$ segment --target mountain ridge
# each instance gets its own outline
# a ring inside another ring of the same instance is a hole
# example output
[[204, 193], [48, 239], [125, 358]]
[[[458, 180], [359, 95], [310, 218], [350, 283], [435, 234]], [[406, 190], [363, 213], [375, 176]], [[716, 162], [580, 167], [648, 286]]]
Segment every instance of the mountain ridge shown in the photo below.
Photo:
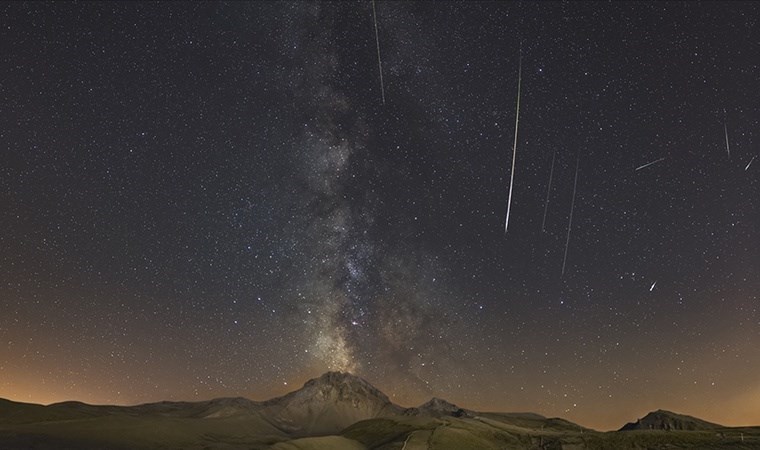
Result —
[[715, 449], [760, 448], [760, 427], [729, 428], [693, 417], [658, 409], [617, 431], [599, 432], [559, 418], [549, 418], [533, 413], [481, 412], [465, 409], [436, 396], [419, 406], [406, 408], [393, 403], [387, 395], [362, 378], [348, 373], [329, 372], [305, 382], [302, 387], [284, 395], [263, 401], [255, 401], [240, 397], [225, 397], [195, 402], [165, 401], [128, 406], [92, 405], [75, 401], [60, 402], [45, 406], [0, 399], [0, 446], [4, 449], [145, 449], [275, 449], [279, 450], [310, 449], [348, 449], [387, 450], [405, 448], [458, 449], [495, 448], [610, 448], [623, 449], [708, 448]]
[[[126, 413], [150, 414], [173, 417], [214, 418], [254, 412], [288, 416], [276, 422], [291, 432], [299, 427], [287, 424], [310, 414], [324, 414], [328, 408], [349, 406], [360, 411], [350, 415], [349, 419], [357, 421], [371, 418], [398, 415], [439, 417], [443, 416], [462, 417], [473, 417], [479, 414], [514, 415], [519, 413], [481, 413], [461, 407], [437, 396], [418, 406], [404, 407], [393, 403], [387, 395], [363, 378], [347, 372], [329, 371], [318, 377], [307, 380], [301, 388], [268, 400], [256, 401], [243, 397], [223, 397], [199, 401], [164, 401], [143, 403], [129, 406], [113, 405], [95, 405], [73, 400], [58, 402], [45, 405], [21, 402], [0, 398], [0, 420], [4, 419], [2, 412], [9, 404], [22, 405], [26, 408], [44, 408], [61, 413], [69, 412], [87, 416]], [[650, 412], [635, 422], [626, 423], [618, 431], [651, 429], [664, 430], [709, 430], [724, 427], [692, 416], [659, 409]], [[521, 413], [545, 420], [550, 420], [542, 415], [533, 413]], [[347, 417], [340, 417], [339, 426], [343, 426]], [[327, 427], [326, 432], [336, 432], [335, 427]]]

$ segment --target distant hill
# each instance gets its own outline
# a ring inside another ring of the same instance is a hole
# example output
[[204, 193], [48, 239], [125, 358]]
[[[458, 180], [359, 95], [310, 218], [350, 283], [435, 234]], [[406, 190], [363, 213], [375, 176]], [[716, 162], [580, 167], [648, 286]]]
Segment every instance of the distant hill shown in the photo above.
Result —
[[70, 401], [46, 406], [14, 402], [0, 399], [0, 450], [32, 449], [39, 450], [81, 449], [90, 450], [206, 449], [243, 450], [401, 450], [427, 449], [444, 450], [491, 449], [642, 449], [690, 448], [731, 449], [760, 449], [760, 427], [728, 428], [692, 417], [660, 410], [624, 427], [622, 432], [601, 433], [559, 418], [549, 418], [533, 413], [479, 412], [462, 408], [437, 397], [417, 407], [404, 408], [391, 402], [387, 396], [362, 378], [347, 373], [329, 372], [305, 383], [303, 387], [286, 395], [262, 402], [239, 398], [222, 398], [198, 402], [161, 402], [130, 406], [102, 406]]
[[439, 417], [443, 416], [462, 417], [470, 417], [474, 415], [474, 412], [463, 409], [445, 400], [434, 397], [429, 401], [424, 404], [417, 407], [409, 408], [404, 411], [404, 415], [415, 416], [422, 416]]
[[635, 422], [628, 423], [621, 428], [620, 431], [639, 430], [674, 430], [705, 431], [714, 430], [723, 427], [720, 425], [708, 422], [691, 416], [679, 414], [664, 410], [657, 410], [648, 414]]

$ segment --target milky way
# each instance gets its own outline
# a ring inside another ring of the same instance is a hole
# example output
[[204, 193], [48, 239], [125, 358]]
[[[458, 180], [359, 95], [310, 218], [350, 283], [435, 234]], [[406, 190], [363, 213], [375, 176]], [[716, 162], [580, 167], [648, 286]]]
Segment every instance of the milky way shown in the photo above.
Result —
[[[367, 379], [402, 405], [411, 406], [437, 396], [472, 409], [535, 412], [611, 429], [661, 407], [725, 424], [759, 423], [760, 270], [757, 151], [760, 138], [756, 3], [385, 2], [374, 2], [87, 3], [6, 3], [0, 6], [0, 44], [4, 73], [0, 80], [0, 247], [0, 397], [37, 402], [71, 400], [119, 404], [243, 395], [258, 400], [284, 393], [327, 370], [351, 371]], [[512, 149], [519, 147], [507, 237], [504, 232]], [[516, 90], [520, 86], [519, 134], [516, 138]]]
[[[304, 27], [296, 45], [311, 62], [312, 71], [298, 88], [298, 104], [302, 106], [303, 128], [294, 144], [300, 151], [294, 183], [299, 204], [295, 219], [284, 231], [284, 235], [295, 242], [296, 260], [285, 272], [290, 291], [294, 292], [292, 322], [300, 325], [307, 349], [329, 369], [355, 372], [374, 365], [380, 370], [390, 364], [403, 367], [396, 376], [421, 380], [412, 359], [422, 359], [422, 352], [431, 352], [429, 321], [442, 319], [441, 314], [430, 311], [436, 300], [416, 291], [433, 282], [434, 264], [413, 259], [427, 260], [428, 254], [420, 255], [387, 240], [381, 227], [398, 226], [384, 221], [388, 193], [382, 191], [384, 183], [394, 183], [393, 160], [383, 155], [384, 147], [376, 143], [385, 119], [382, 109], [361, 110], [342, 85], [339, 75], [345, 62], [336, 48], [330, 45], [336, 39], [331, 33], [338, 28], [336, 10], [317, 5], [307, 11], [314, 19], [314, 23]], [[416, 288], [409, 293], [410, 284]]]

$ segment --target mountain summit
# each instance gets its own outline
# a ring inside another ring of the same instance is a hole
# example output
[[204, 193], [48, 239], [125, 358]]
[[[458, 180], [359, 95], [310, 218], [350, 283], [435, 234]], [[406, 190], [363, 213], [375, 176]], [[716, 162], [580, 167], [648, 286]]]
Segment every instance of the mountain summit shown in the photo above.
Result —
[[306, 392], [312, 392], [316, 394], [324, 394], [329, 392], [333, 392], [343, 400], [349, 400], [358, 402], [370, 399], [383, 403], [391, 403], [388, 397], [364, 379], [349, 373], [337, 372], [327, 372], [321, 376], [310, 380], [305, 383], [301, 391]]
[[403, 408], [392, 403], [387, 396], [365, 380], [352, 374], [337, 372], [328, 372], [317, 378], [307, 381], [301, 389], [265, 402], [266, 416], [273, 418], [273, 424], [279, 428], [292, 434], [315, 435], [337, 433], [352, 424], [362, 420], [399, 414], [403, 412]]

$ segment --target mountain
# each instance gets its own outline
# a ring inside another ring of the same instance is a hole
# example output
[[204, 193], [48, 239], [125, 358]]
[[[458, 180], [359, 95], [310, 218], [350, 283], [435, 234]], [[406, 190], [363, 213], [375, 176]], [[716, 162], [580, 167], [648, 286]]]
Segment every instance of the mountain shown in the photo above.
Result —
[[677, 430], [700, 431], [708, 431], [722, 428], [722, 426], [693, 417], [679, 414], [664, 410], [658, 410], [649, 413], [644, 417], [632, 423], [628, 423], [621, 428], [620, 431], [640, 430]]
[[[279, 450], [370, 450], [429, 449], [444, 450], [489, 449], [557, 449], [561, 448], [590, 449], [654, 449], [677, 448], [743, 449], [760, 448], [760, 427], [727, 428], [691, 417], [660, 410], [649, 414], [635, 423], [626, 425], [622, 430], [640, 430], [601, 433], [559, 418], [549, 418], [533, 413], [479, 412], [465, 409], [437, 397], [417, 407], [406, 408], [396, 405], [382, 392], [363, 379], [347, 373], [329, 372], [319, 377], [308, 381], [299, 389], [286, 395], [262, 402], [239, 398], [225, 398], [196, 402], [161, 402], [130, 406], [90, 405], [78, 402], [64, 402], [46, 406], [21, 403], [0, 399], [0, 448], [4, 450], [30, 449], [43, 450], [75, 449], [80, 450], [216, 449]], [[661, 430], [683, 430], [666, 433]]]
[[301, 389], [263, 403], [262, 415], [271, 418], [271, 423], [289, 434], [296, 435], [322, 435], [335, 434], [358, 421], [401, 414], [404, 409], [392, 403], [387, 396], [362, 378], [347, 373], [329, 372], [318, 378], [307, 381]]

